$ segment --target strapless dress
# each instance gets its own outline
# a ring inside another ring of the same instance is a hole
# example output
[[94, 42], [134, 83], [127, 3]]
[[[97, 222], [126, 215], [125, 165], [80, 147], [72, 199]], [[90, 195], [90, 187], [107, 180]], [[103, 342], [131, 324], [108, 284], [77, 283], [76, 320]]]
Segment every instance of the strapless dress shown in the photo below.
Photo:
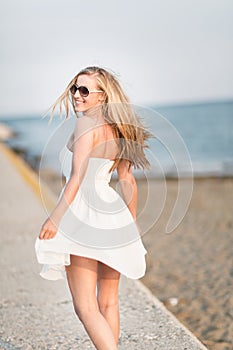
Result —
[[[85, 174], [77, 193], [74, 199], [60, 221], [56, 235], [54, 238], [47, 240], [40, 240], [37, 236], [35, 244], [35, 249], [37, 260], [42, 266], [40, 273], [41, 277], [51, 280], [56, 280], [66, 278], [65, 265], [70, 265], [70, 254], [94, 259], [107, 265], [129, 278], [136, 279], [143, 277], [146, 270], [146, 263], [145, 256], [147, 252], [144, 246], [137, 226], [125, 202], [119, 194], [110, 185], [112, 173], [109, 171], [114, 161], [106, 158], [97, 158], [91, 157], [89, 160]], [[61, 151], [59, 156], [62, 172], [68, 182], [71, 173], [73, 153], [65, 146]], [[59, 200], [65, 188], [65, 185], [62, 189], [58, 199]]]

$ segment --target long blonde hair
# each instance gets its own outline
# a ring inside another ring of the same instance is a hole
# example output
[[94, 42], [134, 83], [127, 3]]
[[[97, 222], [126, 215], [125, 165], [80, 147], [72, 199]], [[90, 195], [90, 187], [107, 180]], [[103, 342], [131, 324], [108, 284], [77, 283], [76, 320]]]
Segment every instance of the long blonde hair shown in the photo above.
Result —
[[62, 116], [62, 107], [65, 106], [65, 117], [69, 117], [70, 107], [72, 105], [75, 113], [74, 100], [70, 92], [70, 88], [77, 80], [80, 75], [95, 75], [99, 89], [101, 89], [105, 94], [105, 100], [101, 107], [105, 122], [111, 126], [118, 145], [119, 150], [111, 170], [116, 169], [121, 159], [126, 159], [136, 168], [150, 168], [150, 164], [145, 155], [144, 149], [149, 147], [147, 146], [146, 141], [149, 137], [154, 137], [145, 127], [142, 122], [141, 119], [134, 111], [118, 80], [112, 73], [101, 67], [91, 66], [83, 69], [73, 78], [61, 96], [59, 97], [51, 108], [53, 117], [56, 108], [59, 104], [60, 116]]

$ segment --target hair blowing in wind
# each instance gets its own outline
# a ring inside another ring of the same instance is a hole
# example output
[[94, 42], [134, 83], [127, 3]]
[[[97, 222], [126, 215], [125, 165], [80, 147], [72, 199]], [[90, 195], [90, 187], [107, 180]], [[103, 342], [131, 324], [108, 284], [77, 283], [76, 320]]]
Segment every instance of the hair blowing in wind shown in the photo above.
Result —
[[98, 88], [104, 92], [105, 100], [101, 106], [101, 110], [104, 117], [105, 122], [109, 124], [113, 131], [119, 150], [111, 170], [116, 169], [121, 159], [127, 159], [135, 168], [150, 169], [150, 164], [146, 157], [144, 152], [145, 148], [148, 148], [146, 141], [153, 136], [150, 132], [144, 125], [140, 117], [135, 112], [128, 98], [124, 92], [118, 80], [114, 74], [100, 67], [92, 66], [83, 69], [72, 79], [65, 90], [56, 101], [51, 108], [53, 117], [56, 106], [59, 106], [60, 112], [60, 116], [62, 116], [63, 105], [65, 109], [65, 117], [68, 118], [70, 111], [71, 106], [76, 114], [74, 106], [74, 98], [70, 92], [71, 86], [76, 83], [77, 80], [80, 75], [84, 75], [95, 76], [98, 86]]

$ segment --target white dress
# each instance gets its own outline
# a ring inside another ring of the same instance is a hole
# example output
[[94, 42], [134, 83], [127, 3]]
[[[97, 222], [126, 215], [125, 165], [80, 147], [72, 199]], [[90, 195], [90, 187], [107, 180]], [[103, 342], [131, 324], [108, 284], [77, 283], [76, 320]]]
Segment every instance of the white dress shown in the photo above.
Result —
[[[118, 271], [122, 274], [129, 278], [136, 279], [143, 277], [146, 269], [146, 265], [145, 256], [147, 252], [143, 245], [138, 229], [126, 204], [119, 194], [109, 185], [112, 172], [109, 171], [114, 161], [106, 158], [90, 158], [88, 164], [85, 174], [78, 191], [74, 199], [61, 220], [55, 237], [48, 240], [40, 240], [37, 236], [35, 244], [35, 251], [38, 262], [43, 265], [40, 274], [43, 278], [51, 280], [62, 279], [66, 277], [65, 266], [70, 264], [70, 254], [91, 258], [100, 261]], [[72, 161], [72, 152], [65, 146], [60, 153], [61, 168], [67, 182], [71, 173]], [[64, 186], [59, 196], [59, 200], [64, 190]]]

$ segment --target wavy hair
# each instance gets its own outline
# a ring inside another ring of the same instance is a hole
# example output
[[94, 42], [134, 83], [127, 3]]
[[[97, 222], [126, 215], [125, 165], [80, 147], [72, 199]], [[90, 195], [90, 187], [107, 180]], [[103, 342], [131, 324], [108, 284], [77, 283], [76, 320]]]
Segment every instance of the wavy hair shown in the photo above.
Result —
[[150, 164], [145, 155], [144, 149], [148, 147], [146, 140], [153, 136], [150, 132], [144, 125], [140, 117], [136, 114], [131, 105], [129, 99], [124, 92], [118, 80], [114, 74], [103, 68], [94, 66], [90, 66], [83, 69], [71, 80], [65, 90], [52, 106], [52, 117], [57, 106], [59, 106], [60, 112], [60, 116], [62, 116], [63, 105], [65, 109], [65, 117], [68, 118], [70, 111], [70, 107], [72, 106], [75, 113], [74, 103], [74, 99], [70, 92], [70, 88], [77, 80], [80, 75], [95, 75], [98, 86], [97, 87], [105, 93], [105, 100], [101, 107], [105, 122], [109, 124], [111, 127], [118, 145], [118, 150], [119, 150], [114, 163], [110, 170], [116, 169], [121, 159], [127, 159], [135, 168], [150, 169]]

